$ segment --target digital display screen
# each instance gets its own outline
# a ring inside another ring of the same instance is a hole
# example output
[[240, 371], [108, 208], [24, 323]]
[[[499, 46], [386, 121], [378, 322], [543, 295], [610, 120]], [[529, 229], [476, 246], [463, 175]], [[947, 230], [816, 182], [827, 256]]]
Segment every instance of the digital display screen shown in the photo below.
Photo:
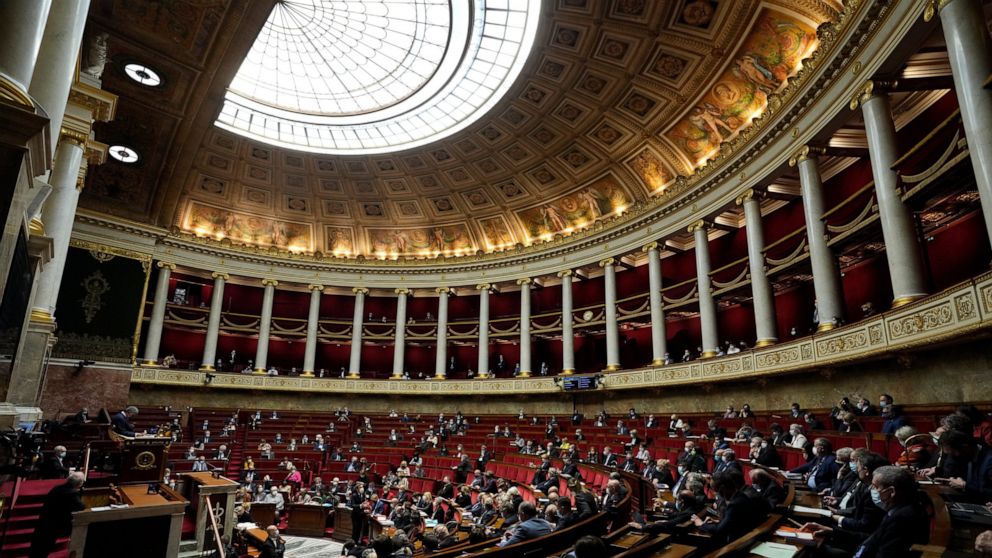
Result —
[[563, 390], [575, 390], [596, 389], [598, 385], [595, 376], [577, 376], [573, 377], [563, 378]]

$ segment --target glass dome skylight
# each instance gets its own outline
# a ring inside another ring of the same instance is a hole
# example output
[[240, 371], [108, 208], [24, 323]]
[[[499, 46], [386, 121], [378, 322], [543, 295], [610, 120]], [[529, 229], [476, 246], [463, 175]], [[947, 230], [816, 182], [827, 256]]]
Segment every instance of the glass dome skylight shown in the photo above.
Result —
[[279, 0], [228, 89], [217, 126], [271, 144], [320, 153], [353, 154], [397, 151], [436, 141], [466, 127], [484, 114], [509, 88], [527, 59], [537, 28], [541, 0]]

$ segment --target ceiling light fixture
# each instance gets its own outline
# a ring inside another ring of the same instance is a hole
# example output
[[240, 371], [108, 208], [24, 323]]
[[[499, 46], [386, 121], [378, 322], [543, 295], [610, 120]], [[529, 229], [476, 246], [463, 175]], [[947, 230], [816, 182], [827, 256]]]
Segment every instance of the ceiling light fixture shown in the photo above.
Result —
[[129, 63], [124, 66], [125, 73], [134, 81], [140, 84], [150, 87], [156, 87], [162, 84], [162, 80], [159, 74], [154, 70], [144, 65], [137, 63]]
[[114, 145], [109, 148], [109, 153], [111, 157], [123, 163], [128, 164], [136, 163], [140, 158], [137, 152], [133, 149], [129, 147], [121, 145]]

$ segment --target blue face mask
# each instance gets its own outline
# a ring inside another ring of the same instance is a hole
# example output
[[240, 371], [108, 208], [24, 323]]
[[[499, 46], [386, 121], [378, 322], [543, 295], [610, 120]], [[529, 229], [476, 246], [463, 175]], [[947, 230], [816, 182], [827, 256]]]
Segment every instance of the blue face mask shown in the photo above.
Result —
[[880, 491], [875, 488], [876, 487], [871, 487], [870, 492], [871, 498], [873, 503], [878, 507], [884, 510], [885, 509], [885, 505], [882, 500], [880, 495]]
[[852, 461], [848, 463], [848, 465], [851, 471], [856, 473], [857, 471], [857, 464], [854, 462]]

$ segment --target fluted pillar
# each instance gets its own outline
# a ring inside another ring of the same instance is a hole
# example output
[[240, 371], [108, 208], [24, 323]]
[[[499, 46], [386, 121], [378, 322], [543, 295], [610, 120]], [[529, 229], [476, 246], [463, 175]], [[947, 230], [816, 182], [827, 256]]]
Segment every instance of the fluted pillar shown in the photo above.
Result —
[[717, 324], [716, 307], [712, 293], [710, 273], [711, 268], [708, 246], [707, 224], [701, 220], [688, 227], [688, 231], [694, 234], [695, 242], [695, 253], [697, 276], [697, 284], [702, 340], [702, 358], [710, 358], [717, 355], [719, 341]]
[[612, 372], [620, 369], [619, 338], [619, 326], [618, 321], [615, 264], [615, 258], [607, 258], [598, 263], [604, 270], [604, 282], [605, 296], [604, 304], [607, 358], [605, 371]]
[[32, 319], [51, 321], [56, 312], [56, 305], [61, 284], [76, 210], [80, 194], [84, 184], [80, 171], [82, 165], [86, 138], [77, 133], [67, 132], [59, 143], [49, 181], [52, 187], [52, 191], [45, 203], [42, 215], [45, 233], [53, 239], [53, 249], [52, 260], [43, 267], [37, 279], [37, 289], [33, 304]]
[[162, 334], [171, 273], [177, 266], [172, 263], [161, 261], [157, 263], [159, 270], [153, 305], [146, 342], [143, 365], [157, 365], [159, 357], [160, 344]]
[[574, 273], [570, 270], [562, 270], [557, 275], [561, 278], [562, 304], [561, 314], [562, 330], [562, 368], [561, 375], [571, 375], [575, 372], [574, 349], [573, 314], [572, 277]]
[[357, 287], [352, 289], [355, 296], [352, 330], [352, 335], [348, 374], [348, 378], [356, 378], [360, 377], [362, 338], [364, 307], [364, 299], [369, 290], [363, 287]]
[[306, 336], [306, 343], [302, 376], [307, 377], [313, 377], [315, 368], [318, 329], [319, 325], [320, 303], [324, 287], [323, 285], [315, 284], [311, 284], [307, 286], [310, 291], [309, 309]]
[[822, 184], [817, 157], [819, 149], [804, 145], [789, 161], [790, 166], [797, 167], [799, 175], [808, 246], [809, 258], [812, 272], [817, 312], [817, 331], [826, 331], [832, 329], [844, 318], [844, 302], [839, 270], [831, 249], [828, 244], [828, 237], [826, 225], [823, 219], [824, 207]]
[[667, 342], [662, 293], [663, 284], [659, 247], [658, 242], [651, 242], [641, 249], [647, 253], [649, 272], [649, 300], [651, 323], [653, 366], [664, 365], [664, 358], [667, 351]]
[[[992, 49], [981, 0], [944, 0], [938, 3], [943, 33], [954, 82], [956, 95], [960, 109], [969, 151], [986, 227], [986, 232], [992, 242], [992, 91], [983, 85], [992, 73]], [[929, 20], [934, 13], [928, 12]]]
[[476, 288], [479, 292], [479, 322], [478, 345], [478, 356], [477, 360], [478, 372], [478, 378], [484, 379], [489, 377], [489, 293], [491, 285], [487, 283], [476, 285]]
[[260, 374], [266, 374], [268, 349], [271, 327], [272, 310], [274, 298], [274, 290], [278, 283], [275, 279], [263, 279], [262, 283], [264, 287], [263, 302], [261, 311], [258, 342], [256, 347], [255, 368], [255, 373]]
[[[53, 3], [49, 11], [35, 67], [29, 87], [29, 93], [47, 112], [53, 132], [61, 128], [71, 86], [76, 76], [76, 64], [90, 0], [60, 0]], [[53, 151], [56, 147], [58, 136], [54, 132], [51, 139]]]
[[229, 278], [228, 273], [218, 272], [214, 272], [212, 275], [214, 282], [208, 319], [208, 325], [205, 340], [203, 355], [200, 369], [206, 371], [210, 371], [214, 370], [214, 366], [223, 304], [223, 296], [225, 283]]
[[435, 289], [438, 295], [438, 306], [437, 327], [436, 346], [435, 379], [442, 380], [446, 378], [447, 352], [448, 304], [448, 296], [451, 290], [447, 287], [440, 287]]
[[894, 300], [893, 307], [901, 306], [924, 296], [927, 292], [920, 245], [910, 212], [903, 202], [897, 173], [892, 167], [897, 159], [896, 132], [889, 105], [888, 94], [880, 90], [875, 82], [868, 81], [852, 103], [852, 107], [861, 106], [867, 139], [876, 194]]
[[519, 330], [520, 334], [519, 345], [519, 364], [520, 368], [519, 377], [529, 377], [531, 374], [531, 339], [530, 335], [531, 325], [531, 308], [530, 291], [531, 279], [527, 278], [517, 279], [517, 283], [520, 287], [520, 325]]
[[35, 69], [52, 0], [4, 0], [0, 5], [0, 59], [0, 74], [5, 74], [7, 79], [13, 82], [24, 92], [28, 91]]
[[777, 340], [777, 323], [773, 290], [766, 272], [764, 254], [765, 241], [764, 240], [760, 202], [754, 191], [749, 189], [737, 199], [737, 204], [743, 206], [745, 218], [753, 308], [757, 338], [755, 346], [762, 347], [774, 344]]
[[398, 379], [402, 378], [405, 365], [404, 361], [405, 357], [405, 339], [407, 315], [407, 298], [410, 290], [403, 288], [398, 288], [393, 291], [397, 296], [397, 302], [395, 324], [394, 351], [393, 366], [391, 379]]

